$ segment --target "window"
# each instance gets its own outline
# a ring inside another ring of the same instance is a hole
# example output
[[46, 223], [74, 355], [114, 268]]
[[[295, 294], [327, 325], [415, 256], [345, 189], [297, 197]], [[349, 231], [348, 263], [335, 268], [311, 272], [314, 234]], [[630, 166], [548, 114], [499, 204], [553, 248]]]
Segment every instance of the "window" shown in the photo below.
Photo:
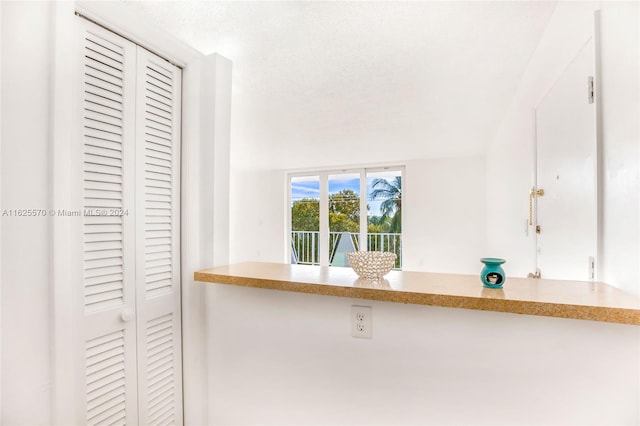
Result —
[[341, 266], [348, 266], [346, 253], [357, 250], [388, 251], [396, 253], [397, 257], [395, 268], [400, 269], [402, 265], [402, 184], [403, 169], [399, 167], [387, 167], [302, 173], [289, 175], [289, 194], [290, 206], [289, 215], [291, 264], [299, 264]]

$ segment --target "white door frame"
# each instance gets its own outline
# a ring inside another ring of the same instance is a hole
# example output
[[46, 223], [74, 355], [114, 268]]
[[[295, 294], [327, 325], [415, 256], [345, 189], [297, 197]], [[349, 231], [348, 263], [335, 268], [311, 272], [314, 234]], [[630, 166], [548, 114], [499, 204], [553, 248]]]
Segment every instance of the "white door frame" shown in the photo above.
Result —
[[603, 246], [604, 242], [603, 233], [603, 220], [604, 216], [603, 212], [604, 208], [603, 201], [603, 128], [602, 109], [601, 66], [601, 43], [600, 10], [594, 10], [593, 30], [594, 52], [595, 57], [594, 70], [594, 100], [596, 111], [596, 171], [595, 175], [596, 197], [596, 256], [594, 272], [594, 280], [598, 280], [602, 279], [603, 273]]
[[[1, 283], [0, 285], [0, 377], [2, 377], [2, 307], [2, 294]], [[0, 175], [0, 212], [3, 208], [2, 197], [2, 183], [1, 172]], [[0, 385], [0, 423], [2, 420], [2, 390]], [[0, 3], [0, 39], [2, 32], [2, 6]], [[0, 284], [2, 281], [1, 277], [2, 275], [2, 257], [1, 255], [2, 251], [0, 248]], [[0, 135], [0, 169], [1, 171], [2, 157], [1, 153], [2, 151], [2, 139]], [[0, 220], [0, 246], [1, 248], [2, 236], [2, 226]], [[0, 117], [2, 117], [2, 103], [0, 100]], [[0, 81], [2, 80], [1, 63], [0, 59]]]
[[[596, 144], [595, 149], [595, 182], [596, 228], [596, 249], [594, 271], [594, 281], [602, 278], [603, 230], [602, 163], [603, 153], [602, 143], [603, 137], [601, 90], [601, 52], [600, 29], [600, 11], [596, 9], [593, 13], [593, 20], [592, 33], [580, 47], [579, 52], [592, 38], [594, 45], [594, 91]], [[533, 160], [532, 187], [538, 190], [538, 178], [537, 174], [538, 164], [538, 148], [537, 121], [536, 117], [538, 105], [532, 109], [533, 129]], [[528, 229], [533, 235], [534, 271], [538, 271], [538, 240], [536, 232], [538, 213], [538, 197], [534, 195], [533, 204], [533, 226]], [[555, 79], [544, 95], [540, 99], [540, 103], [547, 96], [555, 83]], [[571, 60], [566, 66], [570, 66]]]
[[[76, 56], [70, 53], [70, 46], [74, 46], [76, 12], [153, 51], [183, 67], [183, 110], [182, 143], [181, 227], [182, 231], [181, 253], [182, 289], [183, 365], [190, 365], [189, 369], [183, 369], [185, 424], [207, 424], [207, 373], [190, 367], [194, 365], [206, 368], [206, 310], [203, 286], [194, 286], [192, 272], [200, 266], [200, 251], [198, 206], [202, 195], [198, 173], [199, 153], [201, 142], [201, 103], [200, 86], [211, 82], [215, 76], [201, 75], [200, 68], [204, 55], [156, 28], [136, 20], [122, 7], [109, 3], [79, 1], [75, 2], [55, 2], [53, 9], [52, 89], [51, 98], [52, 147], [51, 168], [53, 209], [71, 208], [72, 162], [74, 131], [78, 124], [77, 108], [73, 108], [79, 89], [70, 76], [79, 68]], [[77, 361], [68, 356], [69, 350], [79, 340], [75, 326], [79, 320], [73, 316], [73, 286], [72, 255], [68, 249], [72, 236], [71, 218], [54, 218], [52, 222], [52, 340], [53, 424], [73, 424], [84, 414], [77, 412], [76, 396], [80, 390], [76, 384], [69, 383], [70, 372], [77, 368]]]

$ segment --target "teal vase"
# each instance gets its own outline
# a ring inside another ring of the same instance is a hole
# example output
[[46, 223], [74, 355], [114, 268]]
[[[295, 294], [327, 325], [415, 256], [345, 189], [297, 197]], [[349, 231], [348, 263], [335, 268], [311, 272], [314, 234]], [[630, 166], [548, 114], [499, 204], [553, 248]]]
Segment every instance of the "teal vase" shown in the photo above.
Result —
[[479, 260], [485, 265], [481, 272], [481, 280], [484, 286], [488, 288], [502, 288], [504, 283], [506, 279], [505, 273], [500, 265], [506, 262], [506, 260], [498, 258], [483, 258]]

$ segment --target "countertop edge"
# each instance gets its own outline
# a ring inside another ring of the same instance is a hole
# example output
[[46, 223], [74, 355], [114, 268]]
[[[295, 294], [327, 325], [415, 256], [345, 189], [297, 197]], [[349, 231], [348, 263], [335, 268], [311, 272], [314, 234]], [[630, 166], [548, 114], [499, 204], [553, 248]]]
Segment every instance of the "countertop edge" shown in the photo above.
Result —
[[294, 292], [300, 293], [344, 297], [402, 303], [497, 312], [593, 321], [635, 325], [640, 325], [640, 310], [626, 308], [595, 306], [549, 302], [488, 298], [457, 295], [390, 290], [315, 283], [242, 276], [235, 276], [202, 271], [194, 272], [194, 281]]

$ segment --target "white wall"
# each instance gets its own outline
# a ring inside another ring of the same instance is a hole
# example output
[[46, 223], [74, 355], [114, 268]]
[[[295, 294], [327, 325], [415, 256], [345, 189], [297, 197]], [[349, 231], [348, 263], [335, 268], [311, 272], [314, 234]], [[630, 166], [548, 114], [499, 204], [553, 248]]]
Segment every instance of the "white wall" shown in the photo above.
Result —
[[[0, 423], [10, 425], [26, 424], [31, 425], [50, 423], [51, 398], [50, 267], [50, 221], [46, 218], [2, 217], [1, 261], [2, 321], [2, 416]], [[49, 190], [49, 146], [50, 130], [49, 123], [50, 75], [48, 71], [50, 58], [51, 5], [45, 2], [2, 2], [2, 156], [2, 209], [46, 209], [50, 207]]]
[[229, 259], [231, 263], [247, 261], [256, 261], [281, 263], [285, 261], [285, 219], [286, 211], [285, 172], [276, 170], [269, 171], [237, 170], [232, 170], [232, 175], [230, 189], [230, 202], [231, 206]]
[[602, 108], [603, 130], [603, 205], [604, 209], [603, 240], [603, 259], [602, 279], [630, 292], [640, 294], [640, 274], [637, 266], [640, 253], [640, 210], [637, 205], [640, 200], [640, 163], [638, 155], [640, 151], [640, 98], [637, 89], [640, 62], [638, 33], [640, 29], [639, 11], [640, 3], [619, 4], [603, 3], [601, 12], [602, 32]]
[[406, 178], [403, 205], [403, 268], [407, 270], [472, 274], [478, 273], [482, 266], [478, 259], [491, 256], [498, 257], [502, 256], [502, 252], [490, 253], [486, 252], [485, 219], [485, 165], [483, 156], [421, 160], [414, 160], [406, 163]]
[[603, 138], [603, 254], [601, 261], [600, 280], [640, 295], [640, 277], [638, 266], [640, 237], [638, 200], [640, 192], [638, 152], [640, 103], [637, 89], [639, 69], [638, 60], [638, 2], [586, 2], [560, 3], [557, 7], [525, 72], [513, 102], [487, 154], [487, 160], [501, 167], [487, 167], [487, 199], [501, 202], [487, 204], [487, 230], [489, 251], [502, 250], [509, 253], [513, 274], [525, 275], [534, 269], [534, 235], [524, 236], [524, 222], [528, 215], [528, 190], [532, 186], [533, 148], [533, 130], [532, 109], [569, 62], [572, 56], [593, 32], [593, 10], [601, 9], [601, 67]]
[[[229, 192], [230, 188], [229, 169], [232, 62], [216, 53], [205, 57], [200, 70], [202, 77], [200, 91], [202, 97], [201, 126], [201, 141], [198, 154], [200, 175], [197, 184], [201, 191], [198, 204], [198, 211], [200, 222], [198, 233], [200, 240], [200, 269], [229, 264]], [[207, 393], [204, 405], [206, 412], [206, 418], [199, 418], [186, 410], [192, 408], [201, 408], [200, 404], [194, 404], [186, 398], [202, 399], [202, 395], [194, 394], [201, 389], [190, 387], [188, 396], [185, 392], [185, 424], [197, 424], [201, 423], [214, 424], [211, 420], [213, 414], [209, 402], [212, 388], [218, 385], [211, 375], [210, 359], [208, 355], [217, 344], [216, 340], [208, 338], [208, 330], [215, 326], [216, 319], [211, 308], [215, 303], [215, 296], [211, 288], [205, 287], [200, 283], [193, 283], [191, 277], [182, 284], [190, 287], [191, 292], [205, 290], [206, 316], [205, 324], [197, 323], [198, 327], [204, 325], [207, 332], [200, 336], [204, 341], [197, 345], [192, 344], [191, 351], [199, 350], [205, 353], [195, 354], [200, 361], [203, 357], [205, 362], [194, 366], [183, 363], [185, 373], [206, 377]], [[185, 315], [191, 315], [192, 309], [186, 306]], [[192, 270], [187, 274], [192, 275]]]
[[[209, 354], [212, 381], [211, 408], [213, 413], [212, 424], [237, 425], [405, 424], [514, 425], [634, 425], [640, 422], [638, 403], [640, 397], [638, 327], [594, 322], [359, 300], [212, 284], [216, 302], [211, 306], [215, 320], [208, 336], [215, 342]], [[352, 304], [373, 306], [373, 340], [355, 339], [350, 336], [350, 308]]]

